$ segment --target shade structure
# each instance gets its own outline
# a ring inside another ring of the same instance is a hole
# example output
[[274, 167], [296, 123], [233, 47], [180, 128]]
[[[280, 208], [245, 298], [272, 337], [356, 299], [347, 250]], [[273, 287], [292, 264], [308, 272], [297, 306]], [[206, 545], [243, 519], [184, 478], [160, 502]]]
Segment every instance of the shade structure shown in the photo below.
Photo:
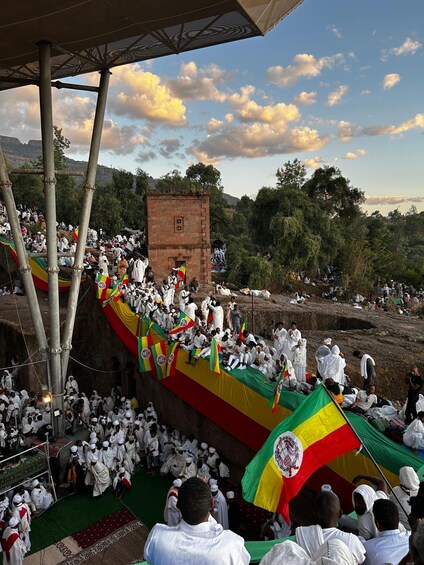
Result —
[[16, 2], [8, 2], [2, 11], [0, 27], [0, 90], [16, 87], [24, 81], [37, 82], [39, 78], [39, 54], [37, 44], [43, 40], [51, 44], [51, 79], [58, 79], [154, 58], [256, 36], [264, 34], [300, 4], [301, 0], [62, 0], [20, 0]]

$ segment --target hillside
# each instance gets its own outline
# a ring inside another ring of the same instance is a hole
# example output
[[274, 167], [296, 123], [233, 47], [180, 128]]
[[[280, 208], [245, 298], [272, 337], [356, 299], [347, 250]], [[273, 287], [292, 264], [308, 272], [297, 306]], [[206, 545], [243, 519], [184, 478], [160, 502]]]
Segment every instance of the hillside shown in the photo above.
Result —
[[[31, 140], [27, 143], [23, 143], [17, 138], [0, 135], [0, 144], [11, 168], [19, 168], [32, 161], [36, 160], [41, 156], [42, 150], [42, 144], [41, 140]], [[118, 169], [99, 164], [97, 169], [96, 184], [108, 184], [112, 182], [113, 175]], [[87, 166], [87, 162], [75, 160], [67, 157], [66, 159], [71, 173], [80, 172], [85, 173]], [[224, 193], [224, 198], [229, 206], [235, 206], [239, 200], [237, 197]], [[149, 186], [154, 188], [156, 181], [154, 178], [149, 176]], [[77, 177], [77, 183], [83, 183], [83, 177]]]

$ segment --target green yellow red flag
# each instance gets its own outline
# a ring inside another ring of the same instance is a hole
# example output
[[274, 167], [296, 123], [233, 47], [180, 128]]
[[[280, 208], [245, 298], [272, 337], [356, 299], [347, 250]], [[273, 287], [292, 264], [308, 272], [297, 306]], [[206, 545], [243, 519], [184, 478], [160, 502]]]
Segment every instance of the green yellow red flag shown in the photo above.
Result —
[[221, 373], [219, 361], [219, 350], [220, 348], [216, 339], [212, 338], [211, 344], [210, 361], [210, 368], [211, 372], [213, 372], [218, 375], [222, 374]]
[[194, 326], [194, 320], [193, 320], [187, 315], [183, 312], [180, 312], [179, 317], [178, 323], [177, 324], [169, 333], [169, 335], [174, 335], [182, 331], [189, 329]]
[[153, 342], [153, 338], [150, 336], [139, 336], [138, 339], [138, 345], [139, 367], [141, 372], [151, 372], [154, 365], [154, 361], [151, 349]]
[[104, 301], [106, 298], [107, 291], [110, 285], [111, 280], [110, 277], [99, 272], [97, 275], [96, 280], [96, 295], [97, 299]]
[[184, 286], [184, 283], [186, 275], [186, 264], [184, 261], [180, 266], [178, 271], [177, 274], [177, 280], [175, 284], [175, 290], [177, 290], [182, 286]]
[[167, 361], [166, 373], [166, 377], [175, 376], [176, 372], [176, 367], [177, 359], [179, 351], [179, 345], [180, 345], [178, 341], [177, 341], [173, 343], [172, 343]]
[[341, 410], [334, 402], [322, 384], [303, 401], [299, 407], [273, 430], [260, 450], [246, 468], [242, 481], [243, 499], [272, 512], [280, 512], [288, 523], [290, 522], [289, 509], [289, 501], [295, 497], [312, 473], [324, 465], [342, 455], [360, 447], [361, 442], [348, 423]]
[[151, 345], [150, 349], [152, 354], [157, 378], [160, 380], [166, 376], [167, 358], [166, 345], [167, 341], [163, 340], [155, 344]]

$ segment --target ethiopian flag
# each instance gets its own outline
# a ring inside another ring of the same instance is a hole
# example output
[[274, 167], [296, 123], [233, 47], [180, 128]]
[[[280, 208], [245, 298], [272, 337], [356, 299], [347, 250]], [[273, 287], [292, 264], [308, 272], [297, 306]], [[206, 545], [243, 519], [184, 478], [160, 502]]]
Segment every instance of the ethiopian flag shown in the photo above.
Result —
[[166, 373], [166, 377], [175, 376], [176, 372], [176, 367], [177, 359], [179, 351], [179, 345], [180, 345], [178, 341], [175, 341], [171, 346], [170, 352], [167, 361]]
[[243, 334], [246, 329], [247, 331], [247, 317], [245, 317], [240, 330], [238, 337], [240, 340], [244, 342], [244, 338]]
[[110, 277], [99, 272], [97, 275], [96, 280], [96, 293], [97, 299], [104, 301], [106, 298], [106, 294], [108, 289], [110, 285], [111, 280]]
[[274, 415], [277, 411], [279, 403], [281, 393], [284, 381], [289, 375], [288, 366], [286, 361], [280, 375], [276, 385], [274, 389], [274, 396], [269, 405], [273, 406], [272, 407], [272, 412]]
[[180, 266], [178, 271], [177, 274], [177, 280], [175, 284], [175, 290], [177, 290], [182, 286], [184, 286], [184, 283], [186, 275], [186, 264], [184, 261]]
[[169, 335], [173, 335], [186, 330], [194, 326], [194, 321], [188, 316], [183, 312], [180, 312], [179, 319], [177, 324], [169, 333]]
[[78, 241], [79, 233], [79, 228], [75, 228], [72, 232], [72, 238], [75, 240], [73, 241]]
[[221, 373], [219, 361], [219, 351], [220, 347], [217, 341], [214, 337], [211, 342], [210, 363], [210, 368], [211, 372], [213, 372], [218, 375]]
[[166, 340], [161, 341], [152, 345], [150, 349], [153, 357], [153, 360], [156, 372], [156, 375], [159, 380], [165, 377], [166, 375], [167, 358], [166, 351]]
[[271, 512], [280, 512], [289, 524], [289, 503], [298, 493], [306, 481], [317, 469], [340, 456], [360, 447], [361, 443], [339, 408], [334, 402], [325, 387], [321, 385], [303, 401], [299, 407], [273, 430], [260, 450], [246, 468], [242, 481], [243, 499]]
[[151, 349], [153, 342], [153, 338], [150, 336], [143, 336], [138, 338], [138, 344], [139, 366], [141, 372], [151, 372], [154, 365], [154, 361]]

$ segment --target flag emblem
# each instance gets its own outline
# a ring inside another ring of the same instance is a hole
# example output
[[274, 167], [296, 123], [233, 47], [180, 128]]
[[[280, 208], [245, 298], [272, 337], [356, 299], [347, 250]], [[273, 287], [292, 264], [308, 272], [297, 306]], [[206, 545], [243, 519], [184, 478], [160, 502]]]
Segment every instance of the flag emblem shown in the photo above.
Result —
[[173, 362], [175, 355], [173, 352], [169, 355], [168, 360], [168, 364], [171, 364]]
[[275, 442], [274, 447], [274, 459], [276, 464], [285, 478], [290, 478], [296, 475], [300, 468], [303, 460], [303, 448], [298, 436], [289, 431], [280, 435]]
[[99, 289], [103, 289], [102, 290], [106, 288], [106, 286], [105, 282], [101, 281], [99, 282], [98, 282], [97, 286]]
[[187, 326], [188, 324], [188, 323], [187, 319], [183, 318], [180, 323], [180, 326], [183, 327]]
[[141, 352], [141, 357], [144, 359], [149, 359], [151, 355], [151, 354], [150, 350], [147, 348], [143, 348]]
[[165, 365], [166, 363], [166, 356], [162, 354], [157, 357], [157, 363], [160, 365]]

